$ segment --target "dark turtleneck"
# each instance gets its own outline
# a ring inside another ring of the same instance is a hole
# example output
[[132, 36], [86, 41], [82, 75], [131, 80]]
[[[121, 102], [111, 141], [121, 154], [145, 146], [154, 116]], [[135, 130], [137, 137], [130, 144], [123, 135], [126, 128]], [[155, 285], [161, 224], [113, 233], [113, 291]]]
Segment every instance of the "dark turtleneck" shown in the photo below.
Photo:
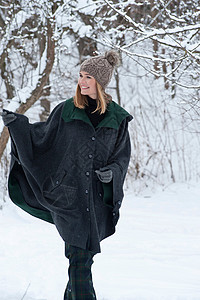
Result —
[[97, 111], [94, 113], [92, 112], [96, 110], [97, 106], [96, 100], [91, 98], [88, 96], [87, 95], [88, 104], [89, 105], [85, 107], [85, 111], [91, 122], [95, 129], [97, 125], [104, 119], [105, 115], [105, 113], [101, 114]]

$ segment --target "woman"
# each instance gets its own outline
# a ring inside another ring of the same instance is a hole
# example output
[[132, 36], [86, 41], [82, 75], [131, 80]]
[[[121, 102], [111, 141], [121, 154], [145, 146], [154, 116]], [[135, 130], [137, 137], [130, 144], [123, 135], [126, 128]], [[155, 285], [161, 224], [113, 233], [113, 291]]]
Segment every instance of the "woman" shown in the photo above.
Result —
[[69, 279], [63, 300], [96, 299], [92, 281], [91, 267], [93, 262], [93, 256], [100, 251], [100, 241], [113, 234], [119, 217], [119, 210], [123, 197], [123, 185], [129, 162], [131, 149], [127, 123], [132, 119], [131, 115], [112, 100], [111, 96], [106, 93], [105, 89], [110, 81], [115, 67], [118, 63], [118, 54], [111, 50], [103, 56], [92, 57], [82, 63], [76, 93], [74, 97], [58, 105], [53, 111], [46, 122], [41, 122], [30, 124], [25, 116], [4, 110], [2, 114], [5, 125], [8, 126], [11, 138], [11, 165], [8, 183], [9, 195], [13, 202], [32, 215], [54, 224], [65, 243], [65, 253], [69, 261]]

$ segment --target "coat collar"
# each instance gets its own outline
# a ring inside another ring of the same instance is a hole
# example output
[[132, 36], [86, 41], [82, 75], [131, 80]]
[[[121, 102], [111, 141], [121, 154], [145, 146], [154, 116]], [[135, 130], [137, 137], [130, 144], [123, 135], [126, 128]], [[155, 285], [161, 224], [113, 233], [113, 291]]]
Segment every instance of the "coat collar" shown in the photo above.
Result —
[[[118, 129], [121, 123], [126, 117], [128, 121], [131, 121], [133, 117], [124, 109], [116, 103], [113, 101], [108, 104], [108, 106], [104, 119], [98, 124], [96, 128], [104, 127], [108, 127], [111, 128]], [[71, 99], [66, 100], [64, 104], [62, 115], [62, 119], [66, 122], [69, 122], [73, 120], [81, 120], [86, 123], [87, 123], [91, 126], [93, 126], [88, 117], [84, 109], [80, 109], [74, 106], [73, 98], [69, 98]]]

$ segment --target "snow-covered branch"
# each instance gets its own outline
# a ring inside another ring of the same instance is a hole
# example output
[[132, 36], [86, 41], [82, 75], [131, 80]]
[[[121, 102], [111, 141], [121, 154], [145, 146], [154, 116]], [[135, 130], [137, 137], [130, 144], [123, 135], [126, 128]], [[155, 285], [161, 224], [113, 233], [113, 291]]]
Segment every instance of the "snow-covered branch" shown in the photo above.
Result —
[[[103, 33], [99, 40], [109, 47], [114, 48], [130, 58], [137, 61], [145, 70], [153, 75], [157, 78], [162, 77], [166, 80], [173, 81], [173, 85], [178, 85], [185, 88], [192, 89], [199, 89], [199, 84], [191, 82], [192, 74], [195, 70], [191, 67], [188, 68], [185, 66], [193, 64], [200, 65], [200, 45], [199, 40], [200, 24], [198, 21], [198, 12], [196, 12], [196, 3], [190, 4], [188, 9], [186, 3], [182, 4], [183, 11], [179, 7], [179, 16], [172, 0], [167, 1], [166, 3], [162, 0], [147, 1], [144, 3], [140, 3], [140, 8], [134, 0], [131, 6], [130, 1], [121, 1], [117, 3], [111, 0], [103, 0], [102, 5], [104, 4], [104, 11], [108, 12], [103, 18], [98, 20], [101, 26], [108, 22], [108, 17], [112, 16], [109, 30]], [[195, 11], [189, 23], [187, 17], [191, 14], [191, 8]], [[183, 79], [185, 73], [186, 78]], [[180, 82], [179, 77], [182, 77]]]

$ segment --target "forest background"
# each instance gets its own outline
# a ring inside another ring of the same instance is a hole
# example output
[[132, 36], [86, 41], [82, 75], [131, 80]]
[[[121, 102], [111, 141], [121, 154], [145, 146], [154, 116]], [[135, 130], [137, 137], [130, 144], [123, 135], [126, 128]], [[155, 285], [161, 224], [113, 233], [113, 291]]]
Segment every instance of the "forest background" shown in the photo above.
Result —
[[[110, 49], [114, 49], [120, 53], [121, 63], [115, 73], [107, 91], [112, 95], [114, 100], [129, 111], [135, 117], [129, 127], [132, 145], [132, 155], [126, 184], [133, 187], [136, 194], [148, 187], [153, 188], [160, 186], [164, 188], [172, 183], [177, 182], [200, 181], [200, 158], [199, 154], [200, 140], [200, 118], [199, 114], [200, 86], [200, 6], [198, 0], [189, 1], [185, 0], [87, 0], [83, 1], [53, 0], [0, 0], [0, 109], [5, 108], [20, 113], [25, 114], [30, 118], [30, 122], [45, 121], [49, 114], [56, 105], [74, 95], [78, 77], [80, 63], [89, 56], [101, 54]], [[6, 185], [9, 167], [10, 151], [8, 130], [0, 119], [0, 207], [5, 202], [7, 191]]]

